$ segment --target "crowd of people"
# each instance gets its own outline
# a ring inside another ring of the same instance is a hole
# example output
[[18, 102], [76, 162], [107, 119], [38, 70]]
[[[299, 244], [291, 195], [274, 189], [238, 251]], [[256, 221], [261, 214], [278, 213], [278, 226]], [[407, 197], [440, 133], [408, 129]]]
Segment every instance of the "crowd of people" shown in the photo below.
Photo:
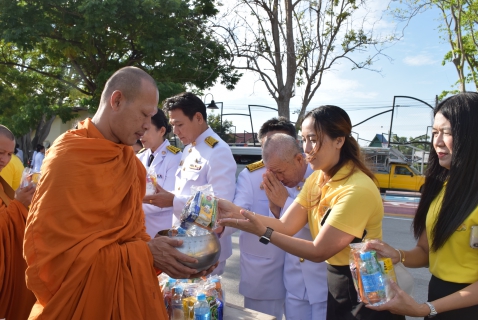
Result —
[[[298, 146], [295, 126], [285, 118], [273, 118], [264, 123], [258, 133], [264, 159], [249, 165], [235, 178], [236, 164], [229, 147], [208, 125], [205, 105], [195, 94], [184, 93], [168, 98], [158, 109], [159, 95], [155, 81], [146, 72], [134, 67], [126, 67], [113, 74], [105, 85], [97, 113], [57, 139], [45, 155], [44, 147], [39, 148], [33, 159], [33, 171], [43, 173], [38, 185], [14, 188], [18, 183], [0, 177], [0, 319], [168, 319], [156, 275], [162, 271], [174, 278], [189, 278], [223, 273], [232, 252], [231, 234], [241, 229], [239, 238], [241, 275], [238, 290], [244, 297], [244, 306], [283, 319], [404, 319], [404, 315], [428, 317], [474, 319], [478, 311], [478, 233], [471, 232], [478, 227], [478, 174], [474, 124], [478, 121], [478, 93], [462, 93], [446, 99], [435, 108], [432, 150], [423, 194], [413, 224], [418, 247], [407, 251], [394, 248], [381, 241], [366, 244], [381, 255], [412, 268], [429, 266], [432, 276], [428, 301], [420, 304], [392, 283], [394, 297], [379, 307], [367, 306], [358, 301], [349, 266], [349, 243], [382, 238], [383, 204], [372, 173], [363, 162], [358, 144], [351, 135], [352, 125], [347, 113], [339, 107], [327, 105], [316, 108], [306, 114], [301, 125], [303, 147]], [[216, 229], [222, 248], [218, 263], [201, 273], [183, 264], [198, 261], [179, 252], [180, 240], [156, 234], [177, 224], [192, 187], [210, 184], [218, 201], [220, 227]], [[0, 175], [15, 158], [15, 138], [8, 128], [0, 125]], [[147, 174], [155, 174], [157, 185], [153, 194], [145, 195]], [[182, 150], [171, 145], [166, 137], [172, 131], [186, 147]]]

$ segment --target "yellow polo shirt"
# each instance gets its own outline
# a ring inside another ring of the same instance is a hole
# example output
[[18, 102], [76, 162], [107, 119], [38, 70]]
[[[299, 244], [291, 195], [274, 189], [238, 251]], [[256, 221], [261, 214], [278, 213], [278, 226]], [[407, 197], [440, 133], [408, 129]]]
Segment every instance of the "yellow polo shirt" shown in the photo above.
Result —
[[[379, 192], [373, 180], [361, 171], [357, 169], [351, 176], [346, 179], [340, 180], [344, 177], [352, 170], [352, 164], [344, 165], [319, 191], [320, 182], [324, 180], [324, 175], [322, 171], [316, 171], [307, 179], [302, 190], [295, 200], [299, 204], [309, 209], [308, 212], [308, 221], [312, 237], [315, 238], [320, 231], [320, 222], [324, 214], [328, 208], [332, 208], [326, 222], [332, 226], [344, 232], [360, 238], [362, 237], [364, 229], [367, 231], [366, 239], [382, 239], [382, 221], [384, 213], [382, 200]], [[338, 266], [344, 266], [349, 264], [349, 257], [350, 247], [348, 246], [334, 256], [327, 260], [327, 263]], [[319, 196], [321, 190], [320, 201], [317, 203]]]
[[[430, 247], [429, 256], [429, 269], [432, 274], [442, 280], [457, 283], [473, 283], [478, 281], [478, 249], [474, 249], [470, 247], [471, 226], [478, 226], [478, 207], [465, 219], [462, 225], [458, 228], [440, 249], [434, 252]], [[446, 186], [446, 182], [441, 191], [431, 204], [426, 219], [426, 229], [429, 246], [432, 244], [432, 237], [431, 232], [438, 217]]]
[[1, 169], [0, 176], [15, 190], [17, 190], [20, 185], [23, 171], [24, 167], [21, 161], [16, 155], [12, 155], [10, 162], [5, 167], [2, 171]]

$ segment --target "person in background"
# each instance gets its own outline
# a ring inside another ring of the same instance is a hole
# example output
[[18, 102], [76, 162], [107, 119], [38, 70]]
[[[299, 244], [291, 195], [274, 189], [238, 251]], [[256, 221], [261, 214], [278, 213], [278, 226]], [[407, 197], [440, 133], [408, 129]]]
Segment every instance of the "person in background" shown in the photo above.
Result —
[[[151, 118], [151, 126], [146, 131], [141, 140], [144, 148], [137, 156], [143, 164], [147, 171], [152, 170], [156, 177], [157, 185], [163, 189], [172, 192], [174, 189], [175, 179], [175, 175], [182, 157], [182, 153], [179, 148], [172, 146], [166, 138], [171, 130], [168, 120], [162, 110], [158, 108], [158, 112]], [[145, 220], [146, 230], [149, 235], [154, 238], [158, 231], [171, 228], [172, 226], [172, 207], [163, 208], [156, 206], [152, 199], [143, 203], [143, 208], [145, 215]]]
[[37, 148], [37, 152], [34, 157], [34, 160], [32, 168], [33, 168], [33, 172], [40, 172], [41, 170], [41, 166], [42, 166], [45, 155], [45, 147], [42, 145], [38, 145]]
[[134, 151], [136, 154], [143, 149], [143, 145], [141, 141], [141, 140], [138, 139], [134, 145], [132, 146]]
[[[299, 194], [307, 178], [313, 173], [313, 169], [308, 165], [301, 149], [295, 137], [279, 133], [268, 138], [267, 143], [263, 150], [263, 156], [265, 160], [267, 171], [263, 180], [264, 189], [269, 199], [270, 211], [277, 217], [281, 217]], [[326, 320], [328, 288], [327, 283], [327, 267], [325, 262], [316, 263], [286, 252], [284, 266], [284, 282], [287, 292], [285, 302], [286, 320]], [[313, 241], [310, 230], [307, 224], [293, 237]]]
[[428, 302], [419, 303], [394, 284], [395, 298], [379, 307], [372, 308], [378, 310], [389, 310], [395, 313], [409, 316], [431, 318], [442, 320], [473, 320], [478, 318], [478, 157], [478, 151], [476, 144], [478, 133], [476, 126], [478, 122], [478, 92], [466, 92], [450, 97], [441, 102], [434, 110], [434, 122], [432, 132], [432, 148], [430, 152], [424, 187], [413, 223], [414, 234], [417, 240], [416, 247], [407, 251], [395, 249], [384, 243], [370, 243], [368, 248], [376, 250], [381, 256], [391, 257], [394, 263], [401, 260], [405, 266], [413, 268], [428, 267], [432, 275], [429, 283]]
[[[173, 225], [179, 224], [180, 214], [191, 194], [191, 187], [211, 184], [215, 196], [233, 201], [235, 189], [235, 173], [237, 167], [230, 148], [207, 124], [206, 106], [197, 96], [188, 92], [167, 98], [163, 104], [163, 110], [168, 113], [173, 132], [185, 146], [179, 168], [176, 173], [176, 177], [174, 193], [159, 188], [158, 193], [145, 197], [144, 201], [149, 202], [150, 200], [156, 205], [162, 208], [173, 207]], [[220, 237], [221, 251], [219, 263], [213, 274], [222, 274], [228, 258], [232, 255], [232, 244], [231, 235], [223, 230], [224, 234]]]
[[12, 190], [16, 190], [19, 188], [21, 181], [24, 168], [24, 167], [21, 160], [15, 154], [13, 154], [10, 161], [4, 169], [0, 172], [0, 176], [14, 189]]
[[[28, 319], [30, 312], [35, 301], [35, 296], [27, 287], [25, 281], [25, 271], [27, 267], [25, 260], [23, 258], [23, 238], [28, 211], [35, 188], [31, 185], [24, 188], [20, 188], [15, 192], [0, 176], [0, 319], [7, 319], [24, 320]], [[3, 173], [7, 165], [14, 156], [15, 142], [13, 134], [7, 127], [0, 125], [0, 173]]]
[[[246, 232], [241, 232], [239, 237], [240, 263], [241, 270], [240, 274], [239, 291], [244, 297], [244, 307], [274, 316], [278, 319], [282, 319], [284, 312], [284, 301], [286, 293], [283, 280], [284, 266], [284, 251], [276, 247], [271, 248], [257, 245], [257, 238], [253, 235]], [[233, 202], [237, 205], [260, 214], [269, 216], [269, 202], [262, 183], [266, 169], [262, 160], [248, 165], [238, 174], [235, 194]], [[263, 124], [259, 131], [258, 137], [261, 144], [271, 135], [277, 133], [287, 133], [296, 138], [296, 131], [294, 125], [285, 118], [271, 118]]]
[[35, 157], [38, 152], [39, 151], [36, 151], [40, 149], [42, 145], [41, 144], [37, 144], [37, 147], [36, 145], [34, 152], [33, 150], [33, 154], [29, 162], [29, 167], [31, 168], [35, 167], [34, 166]]
[[15, 153], [21, 161], [23, 166], [24, 160], [23, 153], [22, 149], [19, 148], [19, 144], [17, 142], [15, 148], [16, 152]]
[[[266, 245], [270, 242], [287, 252], [308, 260], [316, 262], [327, 261], [328, 294], [327, 305], [327, 320], [370, 319], [396, 319], [388, 310], [380, 312], [366, 308], [363, 303], [358, 302], [349, 265], [350, 243], [367, 238], [382, 239], [383, 204], [380, 194], [373, 180], [373, 174], [362, 161], [359, 145], [351, 135], [352, 124], [349, 117], [343, 109], [330, 105], [317, 108], [307, 113], [302, 123], [303, 148], [306, 154], [306, 158], [314, 172], [307, 180], [298, 196], [280, 219], [262, 216], [243, 209], [224, 199], [219, 200], [218, 205], [221, 225], [234, 227], [254, 234], [259, 237], [259, 241]], [[292, 237], [303, 228], [308, 222], [313, 241]], [[264, 151], [268, 148], [269, 139], [264, 144]], [[263, 158], [266, 167], [269, 159]]]

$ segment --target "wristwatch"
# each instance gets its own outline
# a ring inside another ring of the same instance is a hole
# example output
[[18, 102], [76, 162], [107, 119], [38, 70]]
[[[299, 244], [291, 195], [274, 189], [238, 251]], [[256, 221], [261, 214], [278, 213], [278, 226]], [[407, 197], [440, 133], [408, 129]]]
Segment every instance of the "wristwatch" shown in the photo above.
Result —
[[425, 304], [427, 304], [430, 309], [430, 313], [427, 316], [428, 318], [432, 318], [436, 316], [437, 314], [437, 312], [434, 307], [430, 302], [425, 302]]
[[269, 227], [268, 226], [264, 235], [260, 237], [259, 241], [264, 244], [268, 244], [270, 241], [272, 232], [275, 231], [271, 228]]

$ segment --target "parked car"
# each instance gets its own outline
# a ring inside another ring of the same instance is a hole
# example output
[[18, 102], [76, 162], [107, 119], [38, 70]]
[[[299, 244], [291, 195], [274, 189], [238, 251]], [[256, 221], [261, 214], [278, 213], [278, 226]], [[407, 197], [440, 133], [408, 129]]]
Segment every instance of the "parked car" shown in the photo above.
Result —
[[230, 146], [234, 158], [237, 164], [236, 177], [237, 179], [238, 174], [249, 164], [262, 160], [262, 148], [258, 147], [244, 147]]

